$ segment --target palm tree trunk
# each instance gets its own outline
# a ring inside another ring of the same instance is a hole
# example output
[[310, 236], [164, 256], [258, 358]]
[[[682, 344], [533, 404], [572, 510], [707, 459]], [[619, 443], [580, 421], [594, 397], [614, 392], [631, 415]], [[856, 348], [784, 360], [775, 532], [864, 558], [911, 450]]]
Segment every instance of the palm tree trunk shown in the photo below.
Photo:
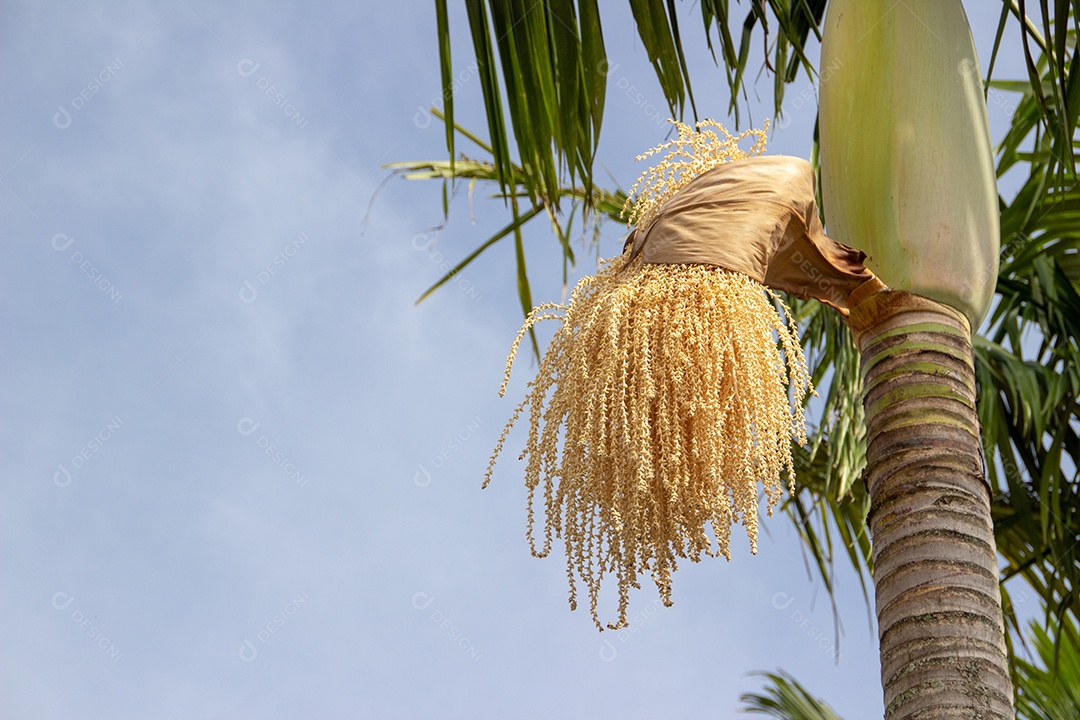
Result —
[[981, 453], [969, 322], [960, 311], [906, 292], [879, 292], [852, 309], [849, 322], [861, 351], [867, 433], [867, 467], [865, 477], [871, 502], [870, 523], [875, 566], [874, 575], [886, 720], [944, 718], [1014, 719], [989, 494]]

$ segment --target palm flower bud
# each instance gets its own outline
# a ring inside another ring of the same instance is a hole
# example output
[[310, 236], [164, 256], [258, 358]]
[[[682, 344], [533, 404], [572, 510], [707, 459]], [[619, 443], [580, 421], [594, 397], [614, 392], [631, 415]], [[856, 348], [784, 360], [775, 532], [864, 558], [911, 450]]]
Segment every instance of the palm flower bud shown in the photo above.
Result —
[[[747, 156], [738, 140], [755, 135], [754, 154], [764, 148], [765, 130], [734, 136], [708, 120], [695, 130], [678, 123], [679, 137], [638, 159], [666, 150], [668, 154], [634, 186], [630, 218], [638, 223], [621, 256], [604, 263], [598, 274], [580, 280], [566, 305], [543, 305], [533, 310], [512, 346], [501, 393], [505, 390], [515, 353], [527, 329], [544, 319], [562, 320], [526, 393], [499, 440], [484, 485], [512, 425], [527, 409], [529, 430], [524, 452], [530, 548], [535, 556], [546, 557], [556, 536], [565, 544], [571, 607], [576, 607], [578, 581], [587, 586], [592, 618], [600, 630], [598, 604], [601, 581], [613, 573], [618, 584], [618, 619], [609, 628], [626, 626], [630, 588], [639, 588], [641, 575], [650, 574], [666, 606], [671, 604], [671, 578], [680, 560], [730, 554], [731, 525], [741, 522], [756, 553], [760, 482], [770, 515], [785, 485], [793, 488], [792, 440], [806, 442], [802, 403], [811, 387], [796, 327], [785, 304], [765, 284], [806, 297], [817, 297], [844, 311], [853, 292], [881, 285], [862, 265], [862, 253], [825, 239], [817, 214], [811, 166], [804, 159]], [[534, 505], [543, 502], [543, 540], [537, 537]]]
[[819, 121], [823, 201], [829, 236], [867, 252], [866, 265], [891, 288], [913, 292], [962, 310], [975, 330], [986, 315], [996, 286], [999, 243], [998, 197], [983, 87], [971, 32], [960, 0], [916, 0], [899, 4], [877, 0], [831, 0], [823, 32]]

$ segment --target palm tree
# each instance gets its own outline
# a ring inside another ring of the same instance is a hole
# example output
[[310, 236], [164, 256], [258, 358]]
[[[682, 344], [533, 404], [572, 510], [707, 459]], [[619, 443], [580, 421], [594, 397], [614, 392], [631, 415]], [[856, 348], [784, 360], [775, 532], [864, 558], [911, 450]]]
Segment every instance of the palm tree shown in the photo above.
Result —
[[[997, 149], [997, 175], [1019, 166], [1029, 174], [1015, 198], [1000, 198], [1000, 255], [992, 313], [980, 332], [971, 335], [971, 361], [956, 364], [949, 396], [962, 397], [969, 407], [956, 436], [945, 438], [943, 452], [949, 457], [962, 441], [967, 461], [949, 461], [948, 478], [966, 474], [968, 490], [937, 493], [938, 507], [957, 502], [992, 513], [992, 529], [976, 522], [972, 545], [984, 545], [982, 577], [1000, 581], [1009, 650], [1021, 634], [1004, 582], [1018, 576], [1046, 603], [1047, 622], [1077, 619], [1080, 567], [1080, 434], [1080, 257], [1080, 206], [1074, 157], [1080, 101], [1080, 57], [1074, 46], [1080, 23], [1080, 0], [1042, 5], [1045, 17], [1028, 18], [1023, 1], [1003, 0], [998, 34], [1018, 32], [1023, 42], [1029, 76], [1026, 83], [988, 81], [987, 91], [1023, 91], [1009, 132]], [[578, 212], [586, 225], [617, 217], [625, 196], [602, 188], [594, 179], [597, 145], [602, 126], [607, 64], [598, 5], [595, 0], [527, 2], [516, 0], [466, 0], [471, 38], [488, 121], [488, 143], [454, 122], [451, 34], [445, 0], [436, 0], [442, 76], [448, 160], [402, 163], [395, 168], [411, 177], [488, 182], [506, 199], [511, 217], [505, 228], [468, 255], [432, 291], [493, 243], [514, 235], [520, 301], [526, 314], [533, 306], [525, 269], [522, 227], [540, 214], [549, 217], [567, 264], [574, 262], [568, 226]], [[913, 535], [910, 524], [892, 522], [914, 498], [906, 491], [886, 494], [894, 509], [869, 492], [886, 468], [882, 442], [867, 442], [883, 429], [873, 394], [883, 391], [873, 370], [886, 371], [884, 363], [870, 364], [866, 407], [852, 400], [846, 389], [863, 384], [860, 359], [885, 350], [890, 334], [857, 325], [861, 349], [835, 313], [815, 302], [794, 302], [816, 381], [831, 377], [821, 420], [807, 450], [797, 453], [800, 486], [787, 505], [830, 593], [834, 558], [845, 557], [859, 570], [872, 575], [893, 551], [883, 545], [889, 531]], [[728, 1], [701, 1], [704, 32], [731, 89], [731, 110], [738, 121], [750, 43], [769, 37], [775, 108], [782, 108], [785, 87], [802, 73], [817, 75], [804, 50], [811, 33], [821, 38], [826, 0], [750, 2], [739, 43], [733, 41]], [[630, 0], [636, 27], [674, 117], [696, 110], [674, 2]], [[962, 314], [946, 311], [934, 318], [927, 344], [949, 349], [955, 336], [968, 334]], [[938, 528], [923, 535], [943, 537], [959, 529], [964, 513], [937, 512]], [[475, 143], [491, 157], [480, 161], [455, 158], [459, 135]], [[1006, 704], [1000, 672], [979, 689], [995, 696], [1000, 717]], [[983, 453], [992, 496], [980, 501], [970, 487], [980, 487], [983, 470], [971, 461]], [[952, 663], [953, 678], [982, 677], [983, 664]], [[997, 612], [984, 585], [976, 599], [982, 618]], [[971, 599], [976, 594], [945, 585], [942, 594]], [[1022, 675], [1011, 651], [1007, 668], [1016, 682]], [[997, 574], [993, 554], [994, 541], [1007, 566]], [[915, 610], [898, 628], [931, 618]], [[945, 351], [930, 362], [944, 366], [958, 353]], [[883, 603], [879, 586], [879, 611], [893, 613], [898, 604]], [[934, 410], [912, 410], [916, 424]], [[893, 696], [904, 700], [906, 687], [893, 686]], [[1033, 334], [1038, 350], [1022, 341]], [[902, 677], [890, 672], [885, 685]], [[991, 77], [998, 44], [991, 53]], [[888, 592], [904, 584], [890, 581]]]

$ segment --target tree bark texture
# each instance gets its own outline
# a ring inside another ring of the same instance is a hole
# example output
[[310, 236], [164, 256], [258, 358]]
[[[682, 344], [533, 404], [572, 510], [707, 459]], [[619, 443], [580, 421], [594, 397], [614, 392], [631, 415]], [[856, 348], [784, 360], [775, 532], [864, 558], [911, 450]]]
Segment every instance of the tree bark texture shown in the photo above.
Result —
[[871, 501], [869, 522], [873, 544], [875, 590], [886, 720], [973, 719], [1014, 719], [988, 485], [981, 455], [970, 328], [962, 312], [904, 291], [877, 292], [852, 309], [849, 322], [861, 352], [867, 434], [866, 481]]

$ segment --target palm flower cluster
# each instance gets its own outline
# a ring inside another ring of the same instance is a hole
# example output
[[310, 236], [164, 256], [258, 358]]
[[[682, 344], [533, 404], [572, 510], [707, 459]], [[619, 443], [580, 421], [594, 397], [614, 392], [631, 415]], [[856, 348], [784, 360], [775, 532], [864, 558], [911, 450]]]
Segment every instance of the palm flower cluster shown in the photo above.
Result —
[[[762, 129], [750, 129], [736, 136], [729, 133], [724, 126], [712, 120], [697, 122], [697, 130], [681, 122], [669, 120], [677, 129], [678, 137], [655, 147], [636, 157], [639, 162], [665, 151], [664, 158], [642, 174], [632, 188], [623, 207], [623, 216], [627, 218], [629, 225], [636, 225], [643, 230], [647, 228], [663, 204], [693, 179], [722, 163], [759, 155], [764, 151], [769, 125], [767, 118]], [[740, 141], [753, 136], [755, 141], [748, 151], [740, 148]]]
[[[548, 304], [534, 308], [512, 345], [500, 394], [505, 393], [514, 357], [527, 330], [546, 318], [562, 320], [525, 395], [502, 433], [485, 477], [485, 487], [512, 425], [527, 411], [529, 427], [525, 450], [529, 542], [533, 556], [546, 557], [556, 537], [564, 542], [572, 610], [577, 606], [579, 581], [587, 586], [592, 620], [603, 630], [597, 607], [602, 579], [613, 574], [618, 583], [618, 618], [609, 628], [626, 627], [630, 588], [640, 588], [641, 575], [649, 573], [665, 605], [671, 605], [671, 580], [681, 558], [697, 562], [703, 555], [730, 558], [731, 525], [741, 522], [756, 553], [758, 482], [763, 484], [769, 513], [781, 497], [783, 474], [793, 483], [791, 440], [806, 441], [802, 401], [811, 386], [795, 325], [783, 300], [746, 275], [702, 264], [650, 264], [624, 255], [604, 263], [597, 274], [580, 280], [566, 305]], [[542, 540], [537, 529], [536, 506], [542, 501], [544, 518]], [[663, 190], [654, 190], [648, 198], [667, 198]], [[722, 159], [735, 158], [729, 145]]]

